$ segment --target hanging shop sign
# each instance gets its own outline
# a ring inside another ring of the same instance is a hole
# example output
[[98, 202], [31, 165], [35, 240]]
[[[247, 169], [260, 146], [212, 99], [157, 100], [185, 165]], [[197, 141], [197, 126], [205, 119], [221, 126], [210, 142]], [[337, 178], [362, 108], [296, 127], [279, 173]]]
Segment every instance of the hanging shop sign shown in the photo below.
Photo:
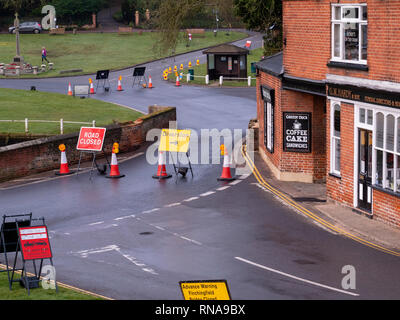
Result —
[[311, 113], [287, 112], [283, 112], [283, 134], [284, 142], [283, 140], [284, 151], [291, 152], [299, 152], [306, 153], [311, 152]]

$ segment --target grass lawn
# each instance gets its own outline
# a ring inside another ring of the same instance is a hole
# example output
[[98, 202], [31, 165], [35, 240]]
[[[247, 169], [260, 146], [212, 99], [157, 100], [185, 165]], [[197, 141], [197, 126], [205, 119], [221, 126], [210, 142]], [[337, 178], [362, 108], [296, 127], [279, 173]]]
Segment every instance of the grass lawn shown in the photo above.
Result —
[[[255, 79], [255, 74], [251, 73], [251, 63], [260, 61], [263, 54], [263, 48], [259, 48], [251, 51], [247, 58], [247, 63], [248, 75]], [[246, 80], [223, 80], [223, 86], [235, 87], [244, 86], [248, 86], [247, 78]], [[207, 75], [207, 65], [203, 64], [196, 66], [192, 60], [192, 62], [194, 71], [194, 75], [203, 76]], [[205, 85], [205, 78], [199, 78], [195, 77], [194, 80], [189, 82], [189, 84]], [[176, 81], [175, 73], [169, 74], [169, 79], [172, 81]], [[219, 83], [219, 79], [214, 81], [210, 81], [210, 85], [214, 85]], [[181, 79], [181, 83], [187, 84], [186, 79], [186, 75]], [[185, 69], [183, 71], [184, 75], [188, 74], [188, 70], [187, 66], [184, 66]], [[251, 84], [252, 86], [256, 86], [256, 80], [252, 78]], [[178, 65], [178, 73], [182, 72], [179, 69], [180, 66]]]
[[[143, 32], [140, 36], [137, 32], [131, 35], [118, 35], [118, 33], [89, 33], [57, 35], [41, 34], [37, 35], [31, 34], [21, 34], [21, 54], [26, 62], [37, 66], [41, 66], [41, 47], [46, 47], [49, 61], [54, 63], [55, 70], [39, 75], [41, 77], [59, 76], [61, 70], [83, 69], [83, 73], [74, 73], [74, 75], [94, 73], [98, 70], [107, 69], [119, 69], [159, 58], [166, 57], [169, 53], [161, 54], [156, 52], [154, 47], [157, 41], [157, 32]], [[193, 37], [190, 47], [186, 47], [186, 41], [182, 40], [178, 45], [176, 53], [182, 53], [244, 38], [248, 35], [238, 32], [230, 32], [229, 35], [221, 32], [215, 38], [212, 32], [206, 32], [204, 38]], [[10, 63], [15, 54], [15, 35], [7, 34], [0, 34], [0, 63]], [[26, 76], [31, 78], [33, 75]]]
[[[0, 274], [0, 300], [102, 300], [101, 298], [90, 295], [83, 293], [70, 289], [63, 288], [58, 285], [58, 294], [55, 290], [49, 289], [43, 289], [40, 282], [40, 288], [32, 289], [30, 291], [30, 295], [27, 294], [27, 290], [18, 283], [17, 282], [13, 283], [12, 290], [9, 290], [9, 286], [7, 274], [5, 271]], [[14, 279], [20, 279], [20, 274], [14, 275]]]
[[[60, 94], [35, 91], [0, 89], [0, 120], [23, 120], [27, 118], [30, 120], [51, 120], [58, 121], [62, 118], [65, 121], [91, 122], [95, 119], [97, 127], [105, 126], [117, 122], [133, 121], [143, 115], [139, 112], [113, 104], [89, 98], [82, 99]], [[34, 134], [42, 134], [49, 135], [60, 134], [60, 127], [59, 123], [29, 123], [29, 133]], [[0, 122], [0, 133], [25, 133], [25, 128], [24, 123], [16, 123]], [[64, 134], [79, 131], [81, 126], [90, 126], [92, 125], [69, 124], [64, 123]]]

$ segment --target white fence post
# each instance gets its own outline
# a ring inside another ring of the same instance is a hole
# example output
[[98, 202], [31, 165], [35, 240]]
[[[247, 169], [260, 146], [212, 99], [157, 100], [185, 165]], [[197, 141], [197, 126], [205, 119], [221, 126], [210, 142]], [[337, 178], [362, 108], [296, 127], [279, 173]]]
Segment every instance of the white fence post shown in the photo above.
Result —
[[223, 84], [223, 78], [222, 74], [219, 78], [219, 85], [222, 86]]
[[205, 82], [207, 86], [209, 83], [209, 76], [208, 73], [205, 77]]
[[95, 127], [96, 127], [96, 121], [94, 119], [92, 122], [92, 126]]
[[251, 76], [248, 76], [248, 85], [250, 88], [251, 84]]
[[25, 132], [28, 133], [29, 132], [28, 125], [28, 118], [25, 118]]
[[188, 83], [190, 80], [190, 73], [188, 73], [186, 78], [188, 79], [186, 79]]
[[60, 119], [60, 134], [63, 134], [63, 119]]

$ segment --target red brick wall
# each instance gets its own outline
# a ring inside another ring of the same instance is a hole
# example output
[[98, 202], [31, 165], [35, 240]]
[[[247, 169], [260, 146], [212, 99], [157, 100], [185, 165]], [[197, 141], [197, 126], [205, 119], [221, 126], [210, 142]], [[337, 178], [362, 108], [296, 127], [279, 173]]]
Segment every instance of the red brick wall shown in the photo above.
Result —
[[[340, 161], [341, 171], [341, 178], [334, 177], [328, 174], [326, 179], [327, 183], [326, 188], [328, 197], [332, 199], [346, 204], [353, 207], [354, 173], [354, 106], [350, 104], [341, 103], [341, 157]], [[326, 144], [327, 148], [326, 152], [327, 156], [327, 172], [330, 173], [330, 150], [331, 146], [330, 139], [330, 102], [328, 99], [327, 104], [326, 138], [327, 138]]]
[[381, 191], [377, 190], [373, 190], [373, 213], [377, 219], [383, 221], [396, 227], [400, 227], [400, 198], [393, 196]]
[[380, 80], [400, 82], [400, 18], [400, 1], [394, 0], [340, 1], [340, 3], [367, 3], [368, 17], [368, 63], [369, 71], [358, 71], [339, 68], [326, 67], [331, 58], [331, 3], [338, 3], [337, 1], [325, 0], [306, 0], [302, 1], [284, 0], [283, 7], [284, 37], [287, 43], [284, 49], [284, 68], [287, 75], [318, 80], [324, 79], [327, 73]]
[[[77, 163], [79, 160], [80, 152], [76, 150], [76, 146], [79, 132], [70, 134], [49, 137], [7, 146], [0, 148], [0, 163], [5, 165], [0, 167], [0, 181], [5, 181], [32, 174], [60, 168], [60, 153], [58, 146], [62, 143], [66, 145], [66, 151], [67, 159], [69, 164]], [[105, 153], [110, 154], [114, 142], [119, 142], [121, 153], [132, 151], [140, 147], [145, 141], [147, 132], [153, 128], [167, 128], [169, 125], [169, 121], [176, 121], [176, 109], [168, 107], [149, 107], [150, 112], [156, 111], [148, 115], [142, 116], [143, 122], [108, 126], [103, 149]], [[92, 158], [92, 155], [87, 153], [83, 156], [82, 160], [88, 160]]]
[[[281, 80], [264, 72], [260, 72], [257, 85], [257, 113], [259, 121], [259, 148], [264, 152], [274, 165], [282, 172], [289, 172], [311, 174], [314, 181], [324, 181], [326, 173], [325, 128], [325, 98], [304, 93], [285, 90], [281, 90]], [[308, 112], [312, 113], [312, 153], [283, 152], [283, 119], [282, 113], [286, 111], [295, 112]], [[264, 103], [261, 98], [260, 87], [261, 83], [275, 89], [274, 146], [274, 153], [270, 153], [266, 148], [264, 144]]]

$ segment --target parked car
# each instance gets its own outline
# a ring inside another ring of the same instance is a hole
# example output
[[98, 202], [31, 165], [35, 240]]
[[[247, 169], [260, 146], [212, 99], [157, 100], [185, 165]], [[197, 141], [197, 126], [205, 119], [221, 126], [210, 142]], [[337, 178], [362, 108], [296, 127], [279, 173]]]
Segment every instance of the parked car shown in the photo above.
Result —
[[[20, 23], [20, 25], [19, 29], [20, 33], [31, 33], [38, 34], [42, 32], [42, 28], [40, 24], [41, 23], [35, 22], [22, 22], [24, 23]], [[15, 33], [15, 27], [13, 26], [9, 28], [9, 33]]]

